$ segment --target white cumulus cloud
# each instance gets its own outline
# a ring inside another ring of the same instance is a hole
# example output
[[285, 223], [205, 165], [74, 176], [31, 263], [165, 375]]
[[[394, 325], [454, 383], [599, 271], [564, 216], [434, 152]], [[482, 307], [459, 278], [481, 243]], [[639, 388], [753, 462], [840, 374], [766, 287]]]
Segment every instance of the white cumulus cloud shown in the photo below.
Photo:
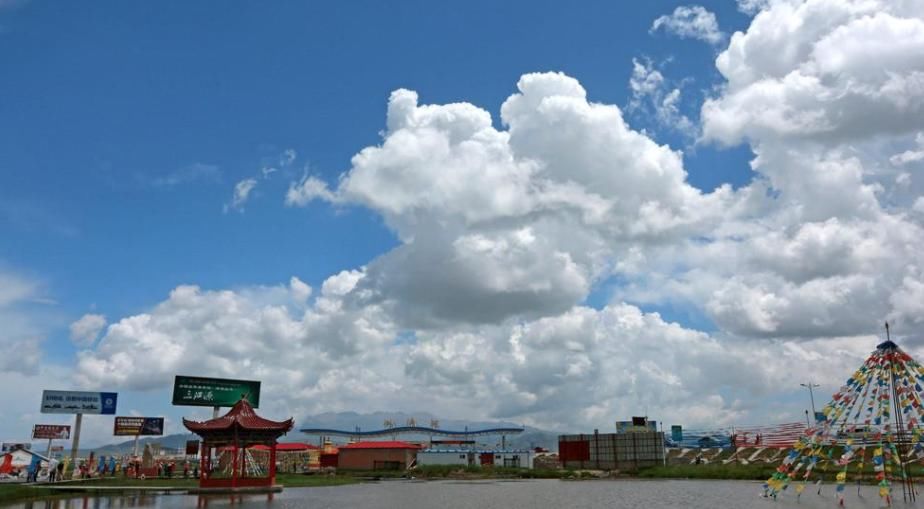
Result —
[[[348, 268], [327, 278], [316, 292], [296, 277], [281, 286], [210, 290], [183, 285], [145, 312], [115, 320], [95, 346], [80, 353], [76, 381], [90, 387], [166, 388], [177, 372], [263, 379], [270, 412], [293, 415], [355, 408], [413, 410], [423, 407], [448, 417], [494, 417], [565, 429], [609, 426], [614, 417], [637, 414], [643, 404], [662, 419], [690, 424], [761, 422], [800, 419], [799, 409], [773, 402], [796, 391], [791, 377], [809, 371], [832, 393], [877, 343], [882, 321], [889, 320], [902, 345], [919, 358], [924, 352], [922, 295], [924, 291], [924, 187], [915, 154], [922, 131], [918, 88], [922, 8], [914, 2], [797, 0], [766, 3], [744, 31], [735, 34], [716, 62], [724, 81], [702, 107], [703, 142], [751, 145], [750, 182], [735, 190], [725, 185], [707, 194], [689, 184], [681, 153], [630, 127], [618, 106], [590, 101], [578, 80], [560, 73], [525, 74], [503, 104], [497, 124], [486, 109], [470, 103], [426, 104], [414, 90], [395, 90], [389, 99], [382, 142], [358, 149], [346, 172], [333, 182], [310, 176], [291, 182], [285, 202], [300, 207], [313, 201], [366, 208], [381, 216], [399, 244], [361, 267]], [[712, 323], [715, 332], [703, 333], [642, 311], [647, 305], [687, 308]], [[676, 101], [657, 69], [643, 64], [633, 85], [642, 98], [664, 89], [663, 101]], [[587, 297], [606, 284], [612, 298], [597, 310], [585, 305]]]
[[525, 74], [518, 83], [519, 92], [507, 99], [500, 110], [507, 131], [493, 128], [489, 112], [470, 104], [420, 105], [416, 93], [403, 89], [393, 93], [389, 103], [385, 139], [382, 145], [361, 149], [333, 191], [315, 177], [292, 185], [286, 200], [294, 206], [316, 199], [363, 205], [380, 213], [402, 241], [401, 246], [370, 263], [361, 286], [385, 302], [410, 326], [459, 321], [499, 321], [517, 314], [534, 315], [561, 311], [582, 300], [596, 281], [609, 276], [623, 254], [635, 244], [657, 243], [704, 231], [718, 220], [731, 191], [726, 186], [707, 195], [687, 184], [680, 154], [627, 127], [619, 107], [587, 102], [586, 92], [576, 80], [560, 73]]
[[724, 40], [725, 36], [720, 30], [715, 14], [698, 5], [691, 5], [687, 6], [679, 6], [669, 15], [663, 15], [653, 21], [650, 31], [654, 32], [662, 29], [681, 38], [691, 38], [701, 40], [711, 44], [718, 44]]
[[680, 105], [682, 93], [680, 87], [673, 87], [669, 85], [664, 76], [654, 65], [650, 60], [643, 60], [633, 59], [633, 71], [630, 78], [629, 87], [632, 93], [628, 106], [630, 112], [642, 112], [652, 115], [660, 127], [678, 131], [691, 137], [695, 136], [696, 127], [690, 119], [680, 111]]
[[107, 322], [106, 318], [102, 315], [98, 314], [85, 314], [78, 320], [70, 324], [69, 328], [71, 340], [77, 345], [82, 347], [91, 346], [95, 341], [105, 326]]

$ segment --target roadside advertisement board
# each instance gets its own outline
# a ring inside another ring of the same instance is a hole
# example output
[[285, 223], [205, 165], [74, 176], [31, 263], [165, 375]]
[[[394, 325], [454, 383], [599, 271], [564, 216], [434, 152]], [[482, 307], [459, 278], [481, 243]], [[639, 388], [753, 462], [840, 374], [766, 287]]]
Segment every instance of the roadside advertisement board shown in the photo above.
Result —
[[120, 416], [115, 418], [114, 423], [114, 436], [159, 436], [164, 434], [164, 418], [160, 417], [124, 417]]
[[258, 408], [261, 382], [255, 381], [194, 377], [177, 375], [175, 379], [172, 402], [176, 406], [194, 406], [227, 407], [233, 406], [245, 396], [252, 407]]
[[42, 398], [41, 413], [70, 414], [93, 414], [112, 415], [116, 414], [117, 393], [105, 392], [91, 392], [44, 390]]
[[36, 440], [43, 439], [55, 439], [66, 440], [70, 438], [70, 433], [71, 427], [68, 425], [59, 425], [35, 424], [33, 428], [32, 439]]
[[681, 425], [671, 425], [671, 440], [678, 443], [683, 441], [683, 433]]

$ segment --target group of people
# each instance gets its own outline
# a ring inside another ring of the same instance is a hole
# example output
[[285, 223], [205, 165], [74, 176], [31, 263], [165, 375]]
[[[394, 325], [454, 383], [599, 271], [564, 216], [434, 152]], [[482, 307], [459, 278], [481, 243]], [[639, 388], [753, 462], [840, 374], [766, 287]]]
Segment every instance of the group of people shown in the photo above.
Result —
[[[117, 459], [113, 456], [94, 458], [92, 454], [89, 458], [78, 462], [74, 467], [72, 478], [77, 479], [87, 479], [95, 477], [114, 476], [123, 475], [127, 477], [144, 477], [146, 471], [149, 476], [153, 474], [159, 477], [172, 478], [181, 472], [183, 478], [199, 478], [199, 462], [169, 460], [165, 461], [155, 461], [152, 467], [144, 468], [140, 459], [136, 458]], [[24, 476], [26, 482], [34, 482], [45, 481], [52, 483], [63, 480], [68, 469], [68, 460], [60, 461], [54, 458], [44, 461], [37, 455], [32, 462], [26, 466], [14, 468], [5, 475], [9, 477], [22, 479]]]
[[[164, 461], [155, 463], [153, 468], [156, 472], [158, 477], [172, 478], [176, 475], [177, 465], [177, 461]], [[131, 460], [126, 463], [124, 470], [124, 474], [128, 477], [143, 477], [146, 470], [150, 471], [150, 469], [144, 468], [141, 461], [135, 460]], [[199, 471], [198, 462], [195, 462], [191, 465], [189, 461], [182, 461], [182, 474], [183, 478], [189, 478], [191, 474], [193, 478], [199, 478]]]
[[53, 458], [49, 460], [48, 467], [48, 482], [53, 483], [59, 481], [63, 477], [65, 465], [61, 462]]
[[[11, 477], [17, 477], [21, 478], [25, 473], [25, 482], [38, 482], [43, 470], [41, 465], [41, 461], [37, 459], [24, 468], [13, 469], [10, 474]], [[49, 460], [45, 469], [46, 477], [42, 480], [47, 480], [47, 482], [58, 482], [63, 476], [65, 465], [56, 459]]]
[[[161, 477], [172, 478], [174, 477], [177, 466], [175, 461], [165, 462], [158, 463], [158, 472]], [[183, 478], [189, 478], [191, 473], [194, 479], [199, 477], [198, 466], [198, 462], [195, 463], [191, 472], [190, 468], [190, 461], [182, 461], [182, 474]]]

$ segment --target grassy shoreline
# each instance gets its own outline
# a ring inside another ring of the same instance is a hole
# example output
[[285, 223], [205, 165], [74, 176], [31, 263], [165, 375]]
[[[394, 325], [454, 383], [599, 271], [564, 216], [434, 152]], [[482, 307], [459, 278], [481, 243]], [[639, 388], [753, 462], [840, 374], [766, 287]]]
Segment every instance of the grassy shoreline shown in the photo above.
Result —
[[655, 479], [702, 479], [725, 480], [765, 480], [771, 477], [777, 468], [772, 465], [709, 465], [670, 465], [650, 467], [640, 470], [637, 477]]
[[[173, 489], [194, 488], [198, 484], [196, 480], [179, 478], [168, 479], [162, 478], [139, 479], [120, 477], [108, 477], [106, 478], [77, 481], [55, 484], [55, 486], [65, 486], [74, 490], [60, 490], [49, 487], [53, 485], [0, 484], [0, 506], [26, 501], [45, 500], [75, 497], [89, 492], [80, 492], [81, 488], [103, 487], [124, 488], [124, 490], [107, 491], [106, 495], [116, 495], [133, 492], [140, 488], [168, 488]], [[340, 475], [330, 476], [324, 475], [277, 474], [277, 483], [289, 487], [312, 487], [335, 486], [364, 482], [359, 477]]]

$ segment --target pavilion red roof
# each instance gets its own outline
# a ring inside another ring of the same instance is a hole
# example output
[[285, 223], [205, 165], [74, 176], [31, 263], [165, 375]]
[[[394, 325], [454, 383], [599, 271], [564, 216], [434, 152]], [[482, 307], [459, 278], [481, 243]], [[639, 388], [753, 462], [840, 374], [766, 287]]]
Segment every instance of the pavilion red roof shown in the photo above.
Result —
[[278, 432], [283, 433], [290, 431], [294, 425], [294, 420], [290, 418], [284, 421], [274, 421], [258, 416], [246, 399], [242, 399], [236, 404], [223, 416], [213, 419], [200, 422], [183, 419], [184, 426], [189, 430], [195, 433], [228, 431], [237, 427], [242, 430]]
[[373, 441], [369, 442], [358, 442], [338, 447], [340, 450], [347, 449], [420, 449], [422, 446], [401, 441]]

